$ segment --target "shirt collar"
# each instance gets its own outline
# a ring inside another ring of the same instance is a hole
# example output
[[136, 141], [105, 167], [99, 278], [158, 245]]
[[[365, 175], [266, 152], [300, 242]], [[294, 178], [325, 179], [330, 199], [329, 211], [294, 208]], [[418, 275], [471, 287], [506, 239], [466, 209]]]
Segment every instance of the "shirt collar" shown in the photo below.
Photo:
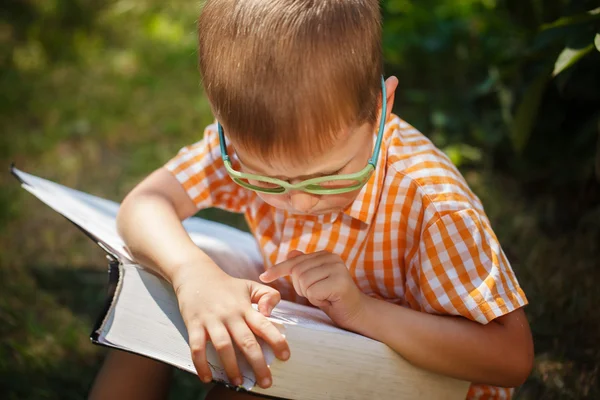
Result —
[[[376, 211], [382, 189], [385, 176], [385, 171], [387, 154], [386, 141], [383, 139], [375, 170], [366, 184], [362, 188], [354, 201], [344, 209], [343, 213], [366, 224], [370, 224]], [[387, 128], [384, 137], [387, 135]]]

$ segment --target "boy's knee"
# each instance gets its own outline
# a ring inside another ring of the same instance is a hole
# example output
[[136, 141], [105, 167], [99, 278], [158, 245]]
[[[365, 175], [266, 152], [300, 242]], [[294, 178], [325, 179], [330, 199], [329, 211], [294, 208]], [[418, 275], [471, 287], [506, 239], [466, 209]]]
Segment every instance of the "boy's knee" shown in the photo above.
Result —
[[89, 394], [89, 400], [116, 398], [141, 399], [148, 400], [161, 400], [167, 398], [173, 368], [166, 364], [134, 354], [122, 351], [110, 350], [94, 382]]

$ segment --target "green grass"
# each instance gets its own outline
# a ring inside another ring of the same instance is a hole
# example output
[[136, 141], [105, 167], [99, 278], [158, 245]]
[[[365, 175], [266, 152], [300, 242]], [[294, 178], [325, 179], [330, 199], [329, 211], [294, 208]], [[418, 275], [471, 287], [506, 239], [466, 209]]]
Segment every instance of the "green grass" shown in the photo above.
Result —
[[[24, 170], [103, 197], [119, 200], [143, 177], [173, 156], [180, 147], [200, 139], [203, 127], [212, 121], [209, 104], [202, 92], [196, 67], [194, 21], [197, 9], [196, 2], [161, 2], [148, 0], [140, 2], [120, 1], [98, 10], [93, 30], [76, 29], [67, 45], [72, 54], [55, 61], [41, 51], [43, 41], [12, 42], [15, 63], [0, 76], [5, 97], [0, 110], [0, 165], [7, 169], [11, 160]], [[88, 334], [104, 300], [106, 263], [102, 251], [66, 221], [17, 186], [17, 181], [6, 172], [0, 178], [0, 397], [8, 399], [79, 399], [85, 396], [106, 350], [89, 343]], [[570, 224], [557, 218], [563, 211], [555, 198], [524, 195], [513, 178], [476, 170], [465, 175], [482, 199], [531, 304], [526, 308], [536, 342], [536, 366], [530, 378], [518, 392], [517, 399], [563, 399], [600, 398], [600, 310], [600, 292], [595, 288], [600, 280], [600, 208], [590, 207]], [[204, 391], [192, 374], [177, 373], [171, 398], [198, 399]], [[206, 210], [201, 216], [244, 227], [242, 219], [217, 210]]]
[[[18, 101], [3, 103], [0, 118], [3, 133], [0, 139], [0, 163], [6, 170], [13, 160], [19, 168], [110, 199], [119, 200], [143, 177], [173, 156], [179, 148], [201, 138], [203, 127], [212, 121], [208, 103], [201, 90], [196, 64], [194, 27], [197, 5], [192, 2], [184, 6], [162, 5], [158, 2], [140, 3], [115, 2], [113, 6], [102, 9], [97, 16], [96, 30], [79, 34], [73, 44], [73, 58], [54, 63], [34, 49], [44, 46], [42, 42], [14, 43], [13, 53], [20, 54], [13, 71], [2, 71], [2, 83]], [[17, 186], [17, 181], [6, 172], [0, 175], [0, 304], [0, 397], [11, 399], [81, 399], [87, 392], [107, 350], [90, 344], [89, 333], [104, 301], [106, 286], [106, 264], [103, 252], [70, 224]], [[171, 397], [179, 399], [200, 399], [205, 391], [193, 375], [177, 371]], [[204, 216], [223, 219], [218, 212], [208, 210]], [[240, 219], [230, 215], [229, 221], [240, 225]]]

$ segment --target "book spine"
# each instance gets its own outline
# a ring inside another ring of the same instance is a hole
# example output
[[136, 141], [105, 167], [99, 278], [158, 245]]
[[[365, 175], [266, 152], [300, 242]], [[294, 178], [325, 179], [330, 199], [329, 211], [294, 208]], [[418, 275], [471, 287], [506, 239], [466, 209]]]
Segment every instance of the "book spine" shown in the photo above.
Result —
[[108, 270], [109, 279], [108, 280], [108, 284], [107, 297], [102, 310], [99, 315], [93, 327], [90, 337], [93, 344], [100, 344], [99, 339], [100, 331], [115, 298], [116, 293], [121, 274], [120, 263], [118, 260], [110, 255], [106, 255], [109, 261]]
[[16, 171], [16, 167], [14, 162], [11, 162], [10, 169], [10, 173], [22, 184], [24, 184], [25, 183], [17, 173]]

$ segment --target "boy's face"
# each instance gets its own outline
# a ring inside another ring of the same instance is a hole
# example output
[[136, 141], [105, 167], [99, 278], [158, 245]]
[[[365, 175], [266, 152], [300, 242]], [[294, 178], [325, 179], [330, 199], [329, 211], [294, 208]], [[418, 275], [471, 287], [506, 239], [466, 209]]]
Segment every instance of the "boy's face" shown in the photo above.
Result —
[[[374, 125], [364, 124], [347, 130], [337, 135], [336, 143], [326, 153], [317, 155], [299, 165], [281, 161], [267, 165], [254, 157], [242, 148], [233, 144], [241, 165], [242, 172], [272, 177], [285, 180], [292, 184], [315, 177], [330, 175], [349, 174], [361, 171], [367, 164], [373, 153], [373, 146], [376, 132], [379, 122]], [[272, 206], [295, 214], [314, 215], [325, 214], [342, 211], [355, 200], [361, 189], [351, 192], [332, 195], [317, 195], [299, 191], [291, 191], [285, 194], [278, 194], [274, 195], [256, 192], [259, 197]], [[381, 116], [387, 120], [392, 110], [398, 81], [396, 77], [392, 76], [385, 81], [387, 107]]]
[[[308, 179], [322, 176], [354, 173], [363, 169], [373, 153], [374, 129], [371, 124], [364, 124], [337, 135], [335, 145], [324, 154], [314, 156], [301, 164], [295, 165], [283, 161], [275, 162], [268, 166], [253, 157], [242, 148], [234, 147], [241, 164], [242, 172], [267, 176], [281, 179], [293, 184]], [[257, 193], [266, 203], [294, 214], [302, 214], [317, 215], [343, 211], [355, 198], [361, 189], [351, 192], [332, 195], [317, 195], [299, 191], [293, 191], [280, 195]]]

